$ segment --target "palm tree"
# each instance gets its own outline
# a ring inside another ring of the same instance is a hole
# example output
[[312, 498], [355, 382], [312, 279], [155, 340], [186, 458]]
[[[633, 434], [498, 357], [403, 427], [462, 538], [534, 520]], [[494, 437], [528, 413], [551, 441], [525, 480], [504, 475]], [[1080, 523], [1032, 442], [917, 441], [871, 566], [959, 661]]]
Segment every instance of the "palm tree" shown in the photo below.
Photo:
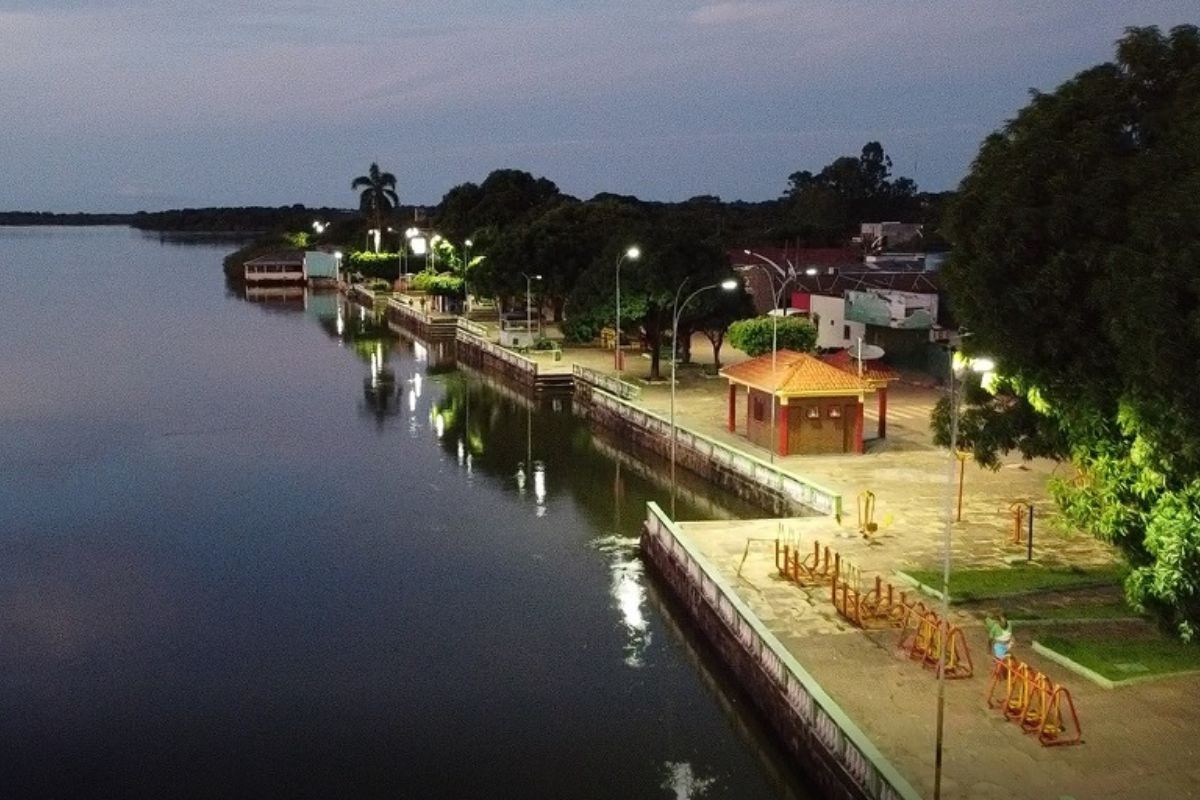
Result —
[[352, 180], [351, 188], [356, 191], [362, 189], [360, 197], [360, 210], [372, 219], [376, 233], [374, 239], [375, 251], [379, 253], [383, 214], [399, 205], [398, 196], [395, 190], [397, 181], [395, 176], [388, 172], [381, 172], [377, 164], [372, 162], [366, 175], [359, 176]]

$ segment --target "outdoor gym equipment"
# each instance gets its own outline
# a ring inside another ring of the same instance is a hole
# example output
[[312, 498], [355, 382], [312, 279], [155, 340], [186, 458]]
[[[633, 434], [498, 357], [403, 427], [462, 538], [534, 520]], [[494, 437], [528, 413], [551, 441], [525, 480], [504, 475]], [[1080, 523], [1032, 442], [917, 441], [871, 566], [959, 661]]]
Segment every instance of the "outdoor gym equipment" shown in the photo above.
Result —
[[921, 662], [922, 666], [936, 670], [941, 662], [943, 647], [946, 653], [944, 667], [946, 679], [968, 678], [973, 674], [973, 666], [968, 647], [960, 627], [949, 623], [922, 603], [916, 602], [912, 604], [905, 604], [898, 647], [907, 653], [910, 659]]
[[857, 500], [858, 518], [858, 530], [867, 539], [878, 531], [878, 526], [874, 521], [874, 516], [876, 505], [876, 496], [874, 492], [868, 490], [860, 493]]
[[861, 569], [853, 562], [834, 553], [834, 568], [831, 583], [833, 605], [839, 614], [859, 628], [898, 627], [906, 597], [905, 593], [897, 593], [890, 582], [885, 584], [878, 575], [874, 579], [873, 587], [867, 591], [863, 589]]
[[1004, 659], [995, 659], [987, 696], [988, 706], [1002, 711], [1006, 718], [1020, 725], [1024, 732], [1036, 735], [1042, 746], [1060, 746], [1082, 743], [1082, 734], [1078, 716], [1069, 690], [1028, 665], [1007, 655]]

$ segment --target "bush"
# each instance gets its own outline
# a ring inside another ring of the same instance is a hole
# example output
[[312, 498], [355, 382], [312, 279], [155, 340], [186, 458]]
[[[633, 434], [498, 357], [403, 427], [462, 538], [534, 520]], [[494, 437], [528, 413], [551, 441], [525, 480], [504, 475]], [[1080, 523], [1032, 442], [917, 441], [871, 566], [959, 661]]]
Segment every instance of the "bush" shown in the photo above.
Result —
[[818, 333], [812, 322], [805, 317], [796, 316], [772, 318], [769, 315], [736, 321], [728, 328], [727, 342], [752, 357], [770, 353], [772, 349], [773, 328], [777, 321], [777, 339], [778, 349], [786, 349], [801, 352], [810, 352], [814, 350]]
[[411, 286], [418, 291], [423, 291], [431, 295], [460, 298], [464, 297], [464, 286], [463, 279], [448, 273], [437, 273], [430, 271], [423, 271], [415, 275], [411, 282]]
[[349, 254], [348, 261], [348, 267], [368, 277], [387, 279], [395, 278], [399, 272], [399, 255], [395, 253], [362, 251], [354, 251]]
[[570, 316], [562, 322], [561, 327], [566, 341], [573, 343], [590, 343], [599, 338], [601, 331], [606, 323], [600, 320], [584, 316]]

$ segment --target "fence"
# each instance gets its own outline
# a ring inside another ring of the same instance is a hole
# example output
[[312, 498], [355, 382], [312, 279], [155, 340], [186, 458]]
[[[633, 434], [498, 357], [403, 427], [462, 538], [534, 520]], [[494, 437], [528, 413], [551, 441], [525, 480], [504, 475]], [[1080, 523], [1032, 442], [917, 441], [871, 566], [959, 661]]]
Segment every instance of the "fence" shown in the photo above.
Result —
[[[820, 485], [783, 471], [764, 461], [708, 437], [685, 428], [676, 427], [677, 446], [681, 450], [688, 450], [749, 482], [763, 487], [796, 504], [810, 508], [821, 514], [834, 515], [840, 520], [842, 512], [842, 500], [839, 494]], [[618, 415], [651, 433], [657, 434], [669, 440], [671, 433], [670, 421], [656, 414], [634, 406], [601, 389], [591, 391], [591, 403]]]
[[575, 379], [589, 384], [603, 390], [624, 400], [638, 400], [641, 395], [640, 387], [593, 369], [574, 364], [572, 372]]
[[678, 528], [655, 503], [649, 502], [644, 533], [677, 563], [704, 602], [737, 639], [763, 673], [770, 676], [775, 689], [786, 701], [789, 713], [814, 735], [846, 774], [867, 797], [882, 800], [917, 800], [919, 795], [836, 703], [741, 600], [701, 553], [681, 536]]
[[458, 329], [484, 340], [488, 340], [488, 331], [486, 327], [462, 317], [458, 317], [456, 325]]
[[525, 374], [531, 379], [536, 379], [538, 372], [538, 364], [534, 360], [513, 352], [496, 344], [487, 341], [479, 336], [467, 331], [462, 325], [456, 331], [456, 341], [467, 345], [478, 350], [483, 356], [490, 357], [502, 362], [517, 371]]

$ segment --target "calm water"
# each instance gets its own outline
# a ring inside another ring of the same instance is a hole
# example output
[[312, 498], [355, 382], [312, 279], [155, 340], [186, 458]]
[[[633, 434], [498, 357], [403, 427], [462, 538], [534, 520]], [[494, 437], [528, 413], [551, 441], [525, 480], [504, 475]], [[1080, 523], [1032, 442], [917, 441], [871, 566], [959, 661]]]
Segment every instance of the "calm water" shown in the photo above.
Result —
[[[714, 797], [808, 797], [676, 611], [644, 574], [633, 547], [646, 500], [666, 494], [572, 417], [569, 407], [535, 409], [477, 377], [449, 370], [438, 347], [374, 338], [357, 310], [327, 295], [293, 303], [250, 303], [225, 290], [218, 263], [230, 245], [173, 245], [123, 229], [0, 229], [0, 444], [0, 796], [17, 798], [218, 797]], [[705, 501], [685, 505], [692, 517], [740, 513], [738, 505], [699, 486]], [[371, 389], [371, 375], [394, 374], [397, 386]]]

